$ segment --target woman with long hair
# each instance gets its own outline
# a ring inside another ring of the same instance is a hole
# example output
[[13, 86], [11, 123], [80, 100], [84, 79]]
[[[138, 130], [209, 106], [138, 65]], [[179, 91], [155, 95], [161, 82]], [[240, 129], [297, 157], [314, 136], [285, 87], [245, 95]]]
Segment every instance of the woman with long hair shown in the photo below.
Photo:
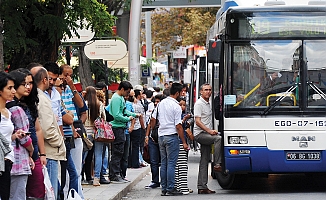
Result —
[[31, 175], [31, 169], [34, 169], [34, 162], [31, 157], [34, 151], [31, 138], [27, 132], [29, 132], [29, 125], [28, 118], [21, 106], [19, 106], [19, 100], [24, 96], [29, 95], [30, 91], [30, 87], [32, 84], [32, 78], [28, 77], [23, 73], [16, 70], [10, 73], [11, 76], [14, 77], [14, 88], [16, 91], [15, 96], [13, 101], [8, 101], [6, 106], [11, 113], [11, 119], [14, 125], [14, 131], [19, 130], [24, 131], [26, 136], [19, 140], [17, 138], [12, 144], [14, 147], [14, 152], [15, 160], [11, 172], [11, 184], [10, 199], [26, 199], [26, 188], [28, 176]]
[[0, 156], [1, 161], [0, 162], [0, 174], [1, 172], [0, 181], [0, 199], [4, 200], [8, 200], [10, 196], [11, 176], [10, 172], [11, 172], [13, 162], [15, 161], [13, 148], [12, 143], [14, 141], [23, 139], [25, 136], [25, 132], [21, 130], [14, 132], [14, 126], [11, 120], [11, 115], [10, 111], [6, 107], [6, 101], [12, 101], [15, 95], [16, 91], [14, 87], [14, 79], [8, 73], [1, 71], [0, 74], [0, 112], [1, 116], [0, 120], [0, 128], [1, 132], [0, 137], [1, 147], [2, 145]]
[[[106, 117], [103, 103], [98, 99], [96, 94], [96, 90], [93, 86], [89, 86], [86, 88], [85, 99], [86, 103], [88, 107], [87, 116], [87, 118], [85, 122], [85, 127], [88, 135], [90, 134], [94, 134], [94, 121], [99, 117], [105, 119]], [[100, 186], [100, 177], [102, 165], [102, 158], [104, 142], [100, 142], [94, 141], [94, 154], [95, 160], [94, 175], [93, 186]]]
[[32, 175], [28, 177], [26, 189], [26, 198], [44, 198], [45, 194], [45, 187], [43, 182], [44, 178], [42, 170], [42, 166], [47, 164], [44, 145], [44, 140], [42, 130], [38, 118], [38, 112], [37, 105], [39, 101], [38, 96], [37, 87], [34, 81], [34, 79], [30, 71], [24, 68], [20, 68], [9, 73], [11, 73], [16, 78], [15, 85], [23, 82], [29, 85], [29, 93], [24, 93], [19, 100], [19, 106], [21, 106], [27, 116], [29, 124], [29, 129], [30, 135], [34, 149], [33, 153], [31, 157], [33, 159], [35, 166], [32, 171]]

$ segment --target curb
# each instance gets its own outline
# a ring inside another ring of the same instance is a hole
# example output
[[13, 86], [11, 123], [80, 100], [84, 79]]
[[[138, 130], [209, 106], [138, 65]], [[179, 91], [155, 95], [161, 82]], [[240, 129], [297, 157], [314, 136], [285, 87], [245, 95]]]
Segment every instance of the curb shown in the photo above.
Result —
[[117, 193], [114, 197], [110, 198], [110, 200], [120, 200], [125, 196], [126, 196], [129, 191], [138, 183], [150, 172], [150, 167], [148, 166], [146, 170], [145, 170], [141, 173], [134, 179], [123, 189]]

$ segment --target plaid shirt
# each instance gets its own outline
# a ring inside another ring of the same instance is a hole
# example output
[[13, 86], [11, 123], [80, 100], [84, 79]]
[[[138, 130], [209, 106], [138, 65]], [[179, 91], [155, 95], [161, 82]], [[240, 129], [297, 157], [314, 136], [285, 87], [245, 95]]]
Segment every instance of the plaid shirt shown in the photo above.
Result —
[[[12, 144], [14, 148], [14, 154], [15, 158], [14, 162], [12, 166], [11, 175], [29, 175], [31, 174], [31, 170], [29, 164], [29, 154], [26, 148], [24, 148], [21, 144], [26, 143], [29, 137], [30, 136], [28, 136], [21, 139], [17, 149], [16, 142], [17, 141], [13, 141]], [[8, 109], [11, 113], [11, 119], [14, 125], [14, 132], [15, 132], [20, 129], [26, 132], [28, 132], [29, 128], [29, 123], [27, 115], [26, 115], [24, 110], [19, 106], [14, 106]]]

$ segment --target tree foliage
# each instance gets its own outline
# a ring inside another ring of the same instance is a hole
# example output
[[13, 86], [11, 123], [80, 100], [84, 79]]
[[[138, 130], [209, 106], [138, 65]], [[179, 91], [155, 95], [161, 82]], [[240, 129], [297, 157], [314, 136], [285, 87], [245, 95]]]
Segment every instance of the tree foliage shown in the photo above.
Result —
[[155, 10], [152, 16], [152, 40], [154, 45], [162, 47], [169, 46], [173, 49], [180, 46], [194, 45], [195, 44], [201, 45], [205, 45], [206, 41], [206, 33], [208, 29], [212, 26], [215, 21], [215, 16], [218, 8], [173, 8], [169, 9], [163, 8]]
[[[12, 70], [20, 67], [24, 67], [31, 62], [38, 62], [43, 63], [49, 61], [56, 61], [58, 58], [58, 49], [64, 34], [71, 36], [71, 31], [76, 32], [77, 29], [87, 26], [91, 27], [99, 36], [104, 35], [111, 34], [111, 28], [114, 24], [115, 17], [111, 16], [107, 11], [107, 7], [103, 4], [95, 0], [76, 0], [72, 1], [66, 0], [2, 0], [0, 7], [1, 18], [3, 22], [4, 50], [5, 63], [10, 64]], [[87, 25], [77, 22], [85, 20], [90, 23]]]

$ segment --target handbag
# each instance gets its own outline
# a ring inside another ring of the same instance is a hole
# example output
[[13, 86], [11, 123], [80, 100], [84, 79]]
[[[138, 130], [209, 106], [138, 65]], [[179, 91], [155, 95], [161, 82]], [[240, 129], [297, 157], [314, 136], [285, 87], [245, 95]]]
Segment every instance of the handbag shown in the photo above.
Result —
[[150, 164], [151, 164], [150, 160], [149, 147], [148, 145], [145, 145], [143, 151], [143, 157], [144, 161]]
[[93, 146], [93, 142], [87, 137], [82, 137], [83, 145], [83, 152], [85, 152], [91, 150]]
[[73, 122], [73, 125], [76, 131], [79, 135], [81, 137], [83, 137], [87, 136], [86, 131], [86, 130], [82, 121], [83, 120], [77, 120]]
[[44, 177], [45, 192], [45, 196], [44, 199], [47, 200], [55, 200], [55, 197], [54, 190], [50, 181], [50, 180], [47, 168], [44, 166], [43, 165], [42, 170]]
[[83, 144], [83, 152], [87, 151], [92, 149], [93, 145], [92, 141], [87, 137], [86, 129], [85, 128], [83, 122], [82, 124], [82, 120], [77, 120], [73, 122], [73, 125], [76, 131], [80, 136], [82, 138]]
[[150, 137], [152, 138], [155, 143], [158, 143], [158, 130], [159, 126], [158, 113], [158, 108], [157, 106], [156, 118], [156, 122], [154, 127], [151, 131]]
[[82, 200], [82, 199], [76, 191], [76, 190], [72, 188], [71, 190], [70, 188], [68, 195], [67, 200]]
[[94, 140], [100, 142], [110, 143], [114, 141], [115, 137], [112, 129], [112, 125], [107, 122], [103, 118], [99, 117], [94, 121]]

